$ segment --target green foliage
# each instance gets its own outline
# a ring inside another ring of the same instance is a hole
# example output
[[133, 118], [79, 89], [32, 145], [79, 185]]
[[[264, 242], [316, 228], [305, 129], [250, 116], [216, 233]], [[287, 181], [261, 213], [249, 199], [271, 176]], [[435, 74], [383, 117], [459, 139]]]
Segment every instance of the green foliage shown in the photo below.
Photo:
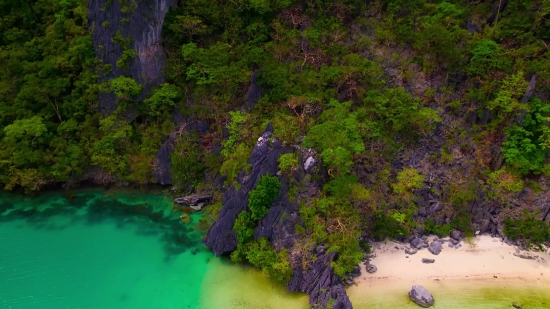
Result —
[[520, 73], [514, 74], [503, 80], [495, 99], [487, 103], [487, 108], [494, 111], [500, 112], [500, 118], [504, 118], [510, 114], [515, 115], [518, 111], [527, 109], [526, 105], [517, 101], [522, 97], [524, 92], [527, 87], [527, 83], [524, 79], [523, 72], [518, 72]]
[[294, 153], [288, 153], [280, 156], [278, 160], [278, 169], [284, 173], [288, 175], [290, 175], [299, 165], [298, 160], [298, 156]]
[[367, 118], [369, 114], [373, 114], [379, 124], [375, 126], [374, 132], [374, 136], [380, 136], [383, 131], [385, 136], [390, 137], [395, 134], [401, 133], [407, 136], [414, 136], [414, 132], [421, 132], [426, 134], [432, 131], [436, 123], [442, 120], [434, 109], [428, 108], [422, 108], [420, 105], [420, 100], [412, 97], [410, 93], [406, 92], [402, 87], [398, 88], [387, 88], [382, 92], [375, 90], [369, 91], [365, 100], [367, 114], [363, 117]]
[[530, 103], [530, 112], [526, 114], [525, 118], [520, 126], [516, 125], [506, 129], [507, 140], [502, 145], [502, 152], [507, 164], [524, 175], [532, 172], [537, 174], [541, 173], [548, 153], [547, 146], [548, 133], [549, 128], [547, 124], [548, 119], [547, 115], [550, 110], [550, 105], [543, 103], [538, 99], [532, 99]]
[[550, 225], [543, 221], [536, 219], [531, 213], [530, 215], [526, 210], [522, 218], [516, 219], [507, 218], [505, 221], [504, 230], [504, 234], [512, 239], [521, 239], [526, 240], [529, 246], [542, 244], [546, 242], [550, 241]]
[[237, 176], [243, 169], [247, 170], [247, 168], [251, 166], [247, 163], [251, 152], [251, 148], [247, 147], [244, 143], [240, 143], [223, 163], [220, 169], [220, 174], [226, 178], [226, 183], [232, 183]]
[[387, 237], [394, 239], [409, 235], [410, 231], [404, 224], [404, 222], [400, 222], [396, 220], [395, 216], [381, 212], [377, 212], [374, 217], [374, 219], [370, 228], [371, 230], [371, 234], [374, 239], [381, 240], [385, 239]]
[[493, 189], [495, 193], [497, 198], [503, 199], [510, 194], [519, 192], [523, 190], [524, 181], [512, 173], [503, 168], [497, 171], [496, 171], [489, 174], [488, 183]]
[[112, 79], [108, 81], [108, 90], [116, 95], [117, 99], [121, 101], [127, 101], [136, 96], [141, 92], [142, 86], [133, 79], [128, 77], [120, 76], [119, 77]]
[[423, 183], [425, 179], [424, 176], [419, 173], [416, 169], [412, 168], [405, 168], [398, 173], [397, 178], [397, 182], [394, 184], [392, 184], [393, 191], [398, 195], [404, 197], [408, 197], [413, 190], [419, 189], [423, 187]]
[[172, 183], [180, 188], [185, 189], [189, 186], [195, 186], [202, 181], [203, 177], [204, 166], [201, 159], [203, 155], [198, 142], [198, 134], [189, 132], [183, 134], [176, 139], [174, 149], [170, 154], [171, 167], [170, 172], [172, 176]]
[[253, 220], [250, 212], [246, 211], [239, 212], [239, 214], [234, 224], [233, 228], [236, 232], [239, 244], [244, 244], [248, 243], [253, 239], [255, 224]]
[[303, 144], [306, 147], [314, 148], [321, 152], [321, 156], [326, 166], [334, 170], [339, 174], [344, 175], [350, 173], [350, 168], [353, 164], [352, 157], [364, 151], [364, 145], [359, 130], [359, 124], [356, 113], [350, 112], [351, 102], [341, 103], [335, 100], [331, 100], [329, 104], [331, 108], [324, 111], [320, 118], [320, 123], [312, 127], [307, 134]]
[[252, 243], [249, 247], [246, 257], [251, 264], [261, 269], [263, 273], [273, 280], [286, 284], [291, 279], [293, 271], [288, 260], [288, 253], [286, 249], [277, 253], [271, 246], [268, 240], [263, 237]]
[[142, 102], [147, 106], [146, 111], [149, 115], [154, 116], [159, 116], [166, 112], [175, 105], [176, 102], [181, 96], [180, 90], [174, 85], [169, 84], [165, 83], [160, 86], [160, 88], [153, 90], [151, 96]]
[[472, 56], [467, 67], [468, 73], [473, 76], [485, 76], [489, 73], [494, 70], [508, 71], [511, 65], [511, 61], [505, 57], [503, 49], [494, 41], [485, 39], [479, 42], [472, 51]]
[[240, 134], [243, 128], [244, 124], [249, 118], [249, 114], [242, 112], [236, 111], [229, 113], [231, 119], [227, 127], [229, 132], [229, 136], [227, 140], [225, 140], [222, 144], [224, 148], [221, 153], [224, 157], [229, 157], [234, 150], [236, 145], [241, 138]]
[[249, 192], [249, 196], [248, 205], [250, 209], [254, 220], [261, 220], [268, 212], [270, 207], [274, 200], [278, 197], [281, 186], [280, 182], [276, 176], [264, 175], [260, 179], [255, 189]]

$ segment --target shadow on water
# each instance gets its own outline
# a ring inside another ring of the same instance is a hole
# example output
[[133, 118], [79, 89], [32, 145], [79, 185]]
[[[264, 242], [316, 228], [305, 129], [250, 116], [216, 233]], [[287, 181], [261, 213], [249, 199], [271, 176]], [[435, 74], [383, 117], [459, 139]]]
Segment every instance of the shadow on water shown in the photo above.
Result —
[[[137, 235], [144, 237], [157, 237], [162, 243], [166, 255], [164, 260], [168, 262], [176, 256], [189, 251], [194, 255], [204, 249], [201, 240], [202, 236], [200, 231], [184, 226], [177, 216], [173, 214], [165, 215], [162, 210], [157, 210], [151, 205], [145, 202], [138, 204], [128, 204], [113, 197], [104, 197], [100, 194], [81, 193], [55, 194], [50, 194], [46, 196], [31, 198], [2, 193], [0, 197], [0, 223], [19, 220], [24, 221], [34, 228], [41, 230], [60, 230], [71, 227], [74, 223], [92, 225], [106, 223], [114, 223], [118, 229], [134, 229]], [[60, 224], [58, 218], [63, 218]]]

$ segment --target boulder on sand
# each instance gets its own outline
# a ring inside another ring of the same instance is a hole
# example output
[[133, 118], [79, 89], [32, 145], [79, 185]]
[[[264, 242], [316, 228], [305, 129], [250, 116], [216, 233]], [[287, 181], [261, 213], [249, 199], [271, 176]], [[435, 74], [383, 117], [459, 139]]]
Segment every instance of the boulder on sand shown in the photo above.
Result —
[[420, 285], [414, 285], [409, 293], [409, 297], [417, 304], [422, 307], [427, 308], [433, 305], [435, 301], [432, 295], [427, 289]]
[[442, 244], [440, 241], [436, 240], [429, 245], [428, 249], [432, 254], [437, 255], [441, 252], [442, 248]]

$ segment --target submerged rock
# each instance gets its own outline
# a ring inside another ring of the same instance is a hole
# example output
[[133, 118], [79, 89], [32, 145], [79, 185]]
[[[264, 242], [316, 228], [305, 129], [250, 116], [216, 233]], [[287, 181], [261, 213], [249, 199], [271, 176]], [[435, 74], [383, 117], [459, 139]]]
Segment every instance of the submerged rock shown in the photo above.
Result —
[[433, 305], [435, 301], [431, 293], [424, 287], [420, 285], [414, 285], [409, 293], [409, 297], [417, 304], [422, 307], [427, 308]]

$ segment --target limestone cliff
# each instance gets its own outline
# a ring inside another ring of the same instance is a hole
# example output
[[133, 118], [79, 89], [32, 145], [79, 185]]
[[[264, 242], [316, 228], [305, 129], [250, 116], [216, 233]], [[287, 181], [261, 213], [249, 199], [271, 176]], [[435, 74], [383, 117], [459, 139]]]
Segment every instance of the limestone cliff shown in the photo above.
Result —
[[[96, 56], [102, 63], [109, 66], [100, 73], [99, 83], [122, 75], [131, 77], [143, 86], [142, 94], [136, 100], [143, 99], [152, 88], [164, 82], [163, 66], [166, 58], [161, 45], [161, 33], [165, 15], [171, 5], [175, 4], [176, 0], [89, 0], [88, 5], [88, 19]], [[113, 94], [100, 94], [99, 99], [99, 105], [102, 112], [107, 113], [116, 109], [116, 102]], [[131, 56], [125, 61], [116, 61], [121, 59], [126, 49], [126, 56]]]

